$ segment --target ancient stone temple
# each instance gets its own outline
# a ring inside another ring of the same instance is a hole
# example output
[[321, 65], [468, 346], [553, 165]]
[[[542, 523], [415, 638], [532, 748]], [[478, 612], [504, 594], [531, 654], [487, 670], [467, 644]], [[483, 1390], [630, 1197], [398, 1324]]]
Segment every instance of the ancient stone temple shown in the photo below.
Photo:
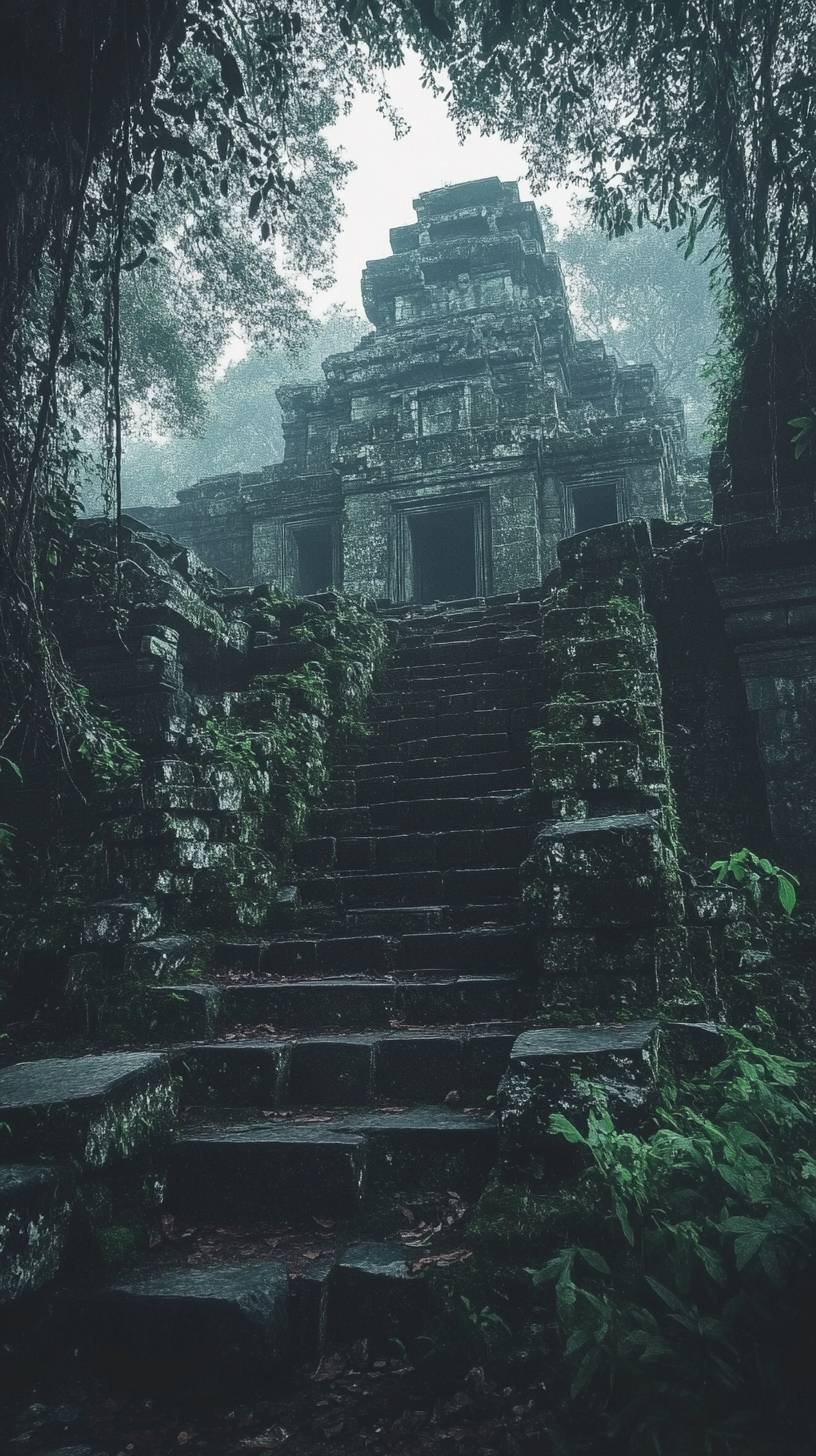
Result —
[[517, 185], [490, 178], [424, 192], [415, 200], [416, 222], [391, 229], [392, 256], [367, 263], [362, 280], [363, 303], [374, 329], [354, 350], [325, 360], [323, 382], [280, 388], [285, 438], [284, 461], [259, 472], [208, 478], [179, 493], [179, 505], [168, 509], [138, 508], [141, 520], [193, 546], [203, 559], [239, 582], [266, 581], [305, 595], [330, 585], [395, 603], [470, 598], [536, 586], [555, 567], [557, 541], [580, 531], [634, 517], [684, 519], [688, 513], [679, 480], [684, 440], [681, 406], [663, 395], [652, 365], [621, 366], [600, 342], [576, 340], [558, 257], [547, 250], [535, 206], [520, 200]]

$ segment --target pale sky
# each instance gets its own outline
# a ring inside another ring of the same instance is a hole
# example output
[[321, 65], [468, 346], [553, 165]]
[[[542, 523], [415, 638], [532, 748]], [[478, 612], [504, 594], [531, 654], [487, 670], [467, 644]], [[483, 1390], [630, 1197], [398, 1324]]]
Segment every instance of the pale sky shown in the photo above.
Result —
[[[342, 194], [346, 215], [337, 246], [335, 287], [315, 298], [318, 312], [337, 302], [361, 312], [360, 277], [365, 260], [390, 254], [389, 227], [413, 222], [412, 200], [422, 191], [465, 180], [496, 175], [504, 181], [519, 181], [523, 198], [530, 198], [520, 146], [474, 133], [461, 145], [443, 100], [421, 88], [419, 62], [411, 55], [405, 66], [387, 73], [388, 89], [398, 110], [411, 129], [405, 138], [396, 139], [390, 122], [378, 113], [375, 96], [359, 95], [351, 110], [328, 134], [356, 165]], [[564, 189], [553, 189], [539, 199], [551, 207], [558, 226], [566, 222], [569, 210]]]

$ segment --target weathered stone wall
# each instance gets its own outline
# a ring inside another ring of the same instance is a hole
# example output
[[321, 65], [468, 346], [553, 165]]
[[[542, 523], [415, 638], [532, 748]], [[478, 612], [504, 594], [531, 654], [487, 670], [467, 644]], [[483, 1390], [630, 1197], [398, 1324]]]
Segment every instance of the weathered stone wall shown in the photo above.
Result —
[[[90, 523], [81, 531], [77, 571], [65, 583], [61, 628], [63, 648], [98, 711], [109, 715], [127, 736], [129, 759], [87, 782], [85, 810], [49, 830], [57, 839], [39, 845], [39, 862], [52, 865], [50, 932], [37, 906], [32, 949], [23, 955], [23, 970], [49, 936], [63, 980], [62, 996], [90, 1032], [112, 1035], [138, 1023], [144, 985], [190, 960], [200, 928], [271, 927], [286, 908], [281, 899], [289, 853], [340, 752], [359, 729], [366, 698], [386, 636], [382, 625], [358, 603], [333, 595], [295, 602], [265, 587], [231, 589], [170, 538], [155, 537], [126, 518], [118, 594], [92, 604], [85, 595], [87, 557], [101, 579], [113, 570], [106, 523]], [[20, 822], [23, 837], [37, 827]]]

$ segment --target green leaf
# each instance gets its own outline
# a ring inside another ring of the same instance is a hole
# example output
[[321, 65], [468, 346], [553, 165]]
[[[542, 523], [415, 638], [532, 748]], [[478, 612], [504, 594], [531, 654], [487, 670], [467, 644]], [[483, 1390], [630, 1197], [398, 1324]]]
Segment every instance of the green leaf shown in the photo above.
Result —
[[787, 914], [791, 914], [796, 906], [797, 900], [797, 893], [792, 881], [783, 875], [777, 876], [777, 888], [779, 901], [783, 911]]
[[609, 1276], [611, 1275], [611, 1270], [606, 1260], [598, 1253], [591, 1249], [580, 1247], [577, 1251], [582, 1258], [588, 1265], [599, 1273]]
[[645, 1275], [646, 1282], [653, 1290], [661, 1301], [671, 1310], [676, 1313], [684, 1313], [684, 1307], [681, 1300], [670, 1290], [652, 1276]]
[[550, 1131], [559, 1134], [569, 1143], [586, 1145], [587, 1139], [580, 1131], [567, 1117], [560, 1113], [555, 1113], [550, 1116], [548, 1127]]
[[741, 1272], [754, 1257], [765, 1242], [770, 1232], [764, 1228], [760, 1228], [751, 1233], [747, 1233], [736, 1239], [734, 1249], [737, 1271]]
[[597, 1344], [583, 1356], [571, 1385], [571, 1394], [573, 1398], [581, 1393], [587, 1386], [598, 1369], [600, 1361], [601, 1347]]

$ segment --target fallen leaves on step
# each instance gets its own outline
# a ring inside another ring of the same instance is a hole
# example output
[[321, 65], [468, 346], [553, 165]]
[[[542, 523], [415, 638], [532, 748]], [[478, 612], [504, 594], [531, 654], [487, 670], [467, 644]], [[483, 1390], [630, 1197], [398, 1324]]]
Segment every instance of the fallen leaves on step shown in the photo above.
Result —
[[465, 1261], [473, 1257], [473, 1250], [462, 1247], [453, 1250], [426, 1254], [414, 1262], [412, 1267], [415, 1271], [428, 1267], [454, 1265]]

